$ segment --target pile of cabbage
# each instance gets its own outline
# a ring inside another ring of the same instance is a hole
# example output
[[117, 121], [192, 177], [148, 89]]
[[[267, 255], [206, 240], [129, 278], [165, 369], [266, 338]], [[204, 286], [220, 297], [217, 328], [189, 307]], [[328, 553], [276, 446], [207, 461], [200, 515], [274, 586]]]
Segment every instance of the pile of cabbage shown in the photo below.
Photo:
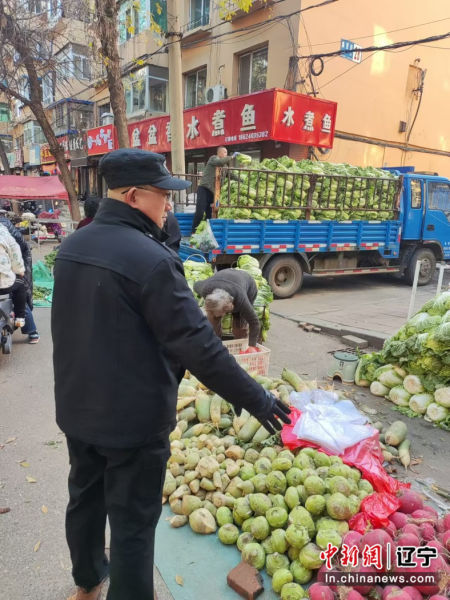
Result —
[[209, 263], [203, 262], [198, 262], [191, 260], [186, 260], [183, 265], [184, 267], [185, 277], [190, 288], [200, 306], [203, 306], [205, 300], [195, 292], [193, 287], [195, 282], [205, 280], [213, 275], [213, 271], [212, 267]]
[[369, 386], [373, 394], [388, 397], [401, 411], [410, 416], [421, 416], [450, 430], [450, 292], [446, 291], [429, 301], [392, 337], [385, 342], [381, 352], [364, 355], [360, 360], [354, 380], [358, 385]]
[[171, 526], [178, 527], [188, 524], [197, 534], [217, 533], [220, 541], [227, 545], [237, 545], [243, 559], [258, 569], [265, 568], [272, 581], [272, 588], [285, 600], [298, 600], [308, 596], [304, 586], [309, 583], [323, 563], [321, 552], [330, 544], [339, 547], [349, 533], [348, 520], [359, 511], [361, 500], [373, 492], [372, 484], [362, 478], [359, 471], [344, 464], [338, 456], [330, 456], [311, 448], [304, 448], [296, 454], [279, 446], [266, 446], [260, 451], [238, 445], [236, 436], [230, 435], [223, 437], [203, 434], [197, 437], [172, 439], [163, 494], [175, 516], [170, 519]]
[[219, 218], [230, 219], [284, 220], [305, 219], [310, 187], [314, 187], [311, 198], [311, 208], [309, 220], [391, 220], [395, 218], [395, 196], [400, 183], [397, 176], [390, 172], [372, 167], [357, 167], [346, 164], [335, 164], [308, 160], [296, 161], [286, 155], [277, 159], [268, 159], [242, 164], [248, 170], [230, 169], [221, 188]]

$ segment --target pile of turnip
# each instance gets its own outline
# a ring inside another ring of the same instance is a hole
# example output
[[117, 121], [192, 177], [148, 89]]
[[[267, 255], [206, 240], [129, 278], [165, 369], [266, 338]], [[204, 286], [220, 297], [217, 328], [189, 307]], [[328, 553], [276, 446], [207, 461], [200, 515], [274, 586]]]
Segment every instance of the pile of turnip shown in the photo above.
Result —
[[[450, 547], [450, 512], [441, 518], [433, 507], [424, 505], [421, 497], [416, 491], [404, 490], [399, 494], [400, 508], [390, 516], [389, 523], [385, 529], [373, 529], [363, 535], [355, 531], [350, 531], [342, 540], [349, 546], [358, 545], [360, 558], [365, 545], [372, 546], [379, 544], [382, 549], [382, 571], [387, 572], [386, 565], [389, 551], [391, 568], [389, 572], [423, 574], [438, 573], [438, 581], [436, 585], [424, 584], [409, 585], [402, 588], [392, 585], [381, 588], [377, 586], [358, 585], [351, 588], [326, 587], [318, 583], [309, 588], [311, 600], [333, 600], [337, 597], [341, 600], [361, 600], [365, 597], [375, 600], [422, 600], [426, 597], [430, 600], [445, 600], [449, 598], [450, 588], [450, 569], [449, 565]], [[423, 546], [437, 548], [437, 558], [431, 560], [430, 566], [425, 568], [421, 565], [421, 558], [417, 559], [417, 566], [411, 568], [397, 565], [396, 547], [407, 547]], [[359, 567], [348, 569], [343, 569], [337, 561], [333, 566], [333, 570], [350, 570], [375, 574], [378, 570], [374, 567]]]

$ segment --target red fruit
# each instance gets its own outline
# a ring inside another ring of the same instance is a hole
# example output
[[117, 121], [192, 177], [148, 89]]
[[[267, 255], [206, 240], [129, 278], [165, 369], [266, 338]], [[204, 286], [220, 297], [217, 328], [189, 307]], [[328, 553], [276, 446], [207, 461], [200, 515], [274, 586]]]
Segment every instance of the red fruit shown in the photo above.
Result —
[[[430, 561], [430, 566], [426, 567], [426, 568], [421, 565], [414, 566], [414, 572], [415, 574], [424, 576], [430, 573], [437, 573], [437, 584], [432, 584], [425, 583], [423, 584], [416, 584], [414, 587], [424, 595], [428, 595], [439, 594], [441, 582], [442, 584], [448, 576], [448, 568], [443, 557], [440, 556]], [[396, 573], [411, 573], [411, 568], [403, 567], [397, 567]]]
[[310, 600], [334, 600], [334, 595], [330, 587], [324, 585], [319, 583], [315, 583], [309, 587], [308, 591]]
[[397, 591], [401, 589], [397, 586], [393, 585], [388, 585], [383, 589], [382, 600], [386, 600], [387, 596], [393, 591]]
[[444, 517], [443, 519], [444, 525], [445, 530], [450, 530], [450, 513], [447, 513]]
[[433, 525], [430, 523], [422, 523], [420, 526], [420, 531], [422, 539], [427, 542], [433, 540], [435, 537], [435, 531]]
[[359, 546], [360, 541], [363, 536], [362, 534], [356, 531], [349, 531], [344, 535], [343, 539], [343, 543], [350, 547], [355, 546]]
[[397, 513], [393, 513], [390, 517], [390, 521], [392, 521], [398, 529], [400, 529], [404, 527], [404, 526], [408, 524], [408, 517], [405, 513], [401, 512], [395, 512]]
[[381, 558], [382, 568], [377, 570], [385, 571], [387, 560], [388, 548], [390, 553], [390, 560], [391, 564], [395, 557], [395, 545], [393, 539], [386, 530], [380, 529], [375, 529], [363, 535], [359, 543], [359, 546], [361, 553], [366, 545], [370, 547], [377, 545], [381, 546]]
[[443, 596], [444, 595], [436, 594], [429, 598], [429, 600], [448, 600], [448, 598]]
[[339, 570], [339, 567], [333, 567], [333, 569], [328, 569], [327, 568], [325, 563], [319, 568], [317, 577], [318, 581], [317, 584], [330, 588], [333, 592], [337, 592], [337, 585], [332, 585], [328, 583], [324, 583], [325, 579], [325, 573], [329, 573], [333, 570], [335, 571]]
[[450, 551], [450, 530], [449, 530], [442, 534], [442, 543], [446, 549], [446, 550]]
[[351, 589], [346, 596], [346, 600], [364, 600], [364, 598], [359, 592], [354, 589]]
[[412, 546], [416, 547], [420, 546], [420, 540], [417, 536], [412, 533], [402, 533], [396, 540], [397, 547], [398, 546]]
[[[377, 573], [376, 569], [372, 567], [359, 566], [351, 570], [351, 572], [360, 573], [371, 574], [373, 575]], [[369, 584], [367, 585], [354, 585], [353, 588], [360, 593], [365, 596], [371, 591], [374, 586]]]
[[402, 528], [402, 533], [411, 533], [420, 539], [421, 536], [419, 527], [417, 525], [413, 524], [408, 524]]
[[415, 588], [415, 587], [409, 586], [403, 588], [403, 591], [407, 592], [412, 600], [423, 600], [422, 594]]
[[396, 534], [397, 532], [397, 528], [393, 521], [389, 520], [389, 522], [385, 529], [385, 531], [393, 538]]
[[389, 593], [386, 597], [386, 600], [411, 600], [411, 599], [408, 593], [403, 590], [399, 589], [400, 590], [393, 591]]
[[435, 539], [427, 543], [427, 547], [433, 547], [437, 549], [439, 554], [445, 554], [446, 550], [440, 541], [439, 541]]
[[438, 517], [437, 513], [432, 512], [432, 509], [427, 508], [421, 509], [415, 511], [411, 514], [411, 518], [420, 522], [421, 521], [428, 521], [433, 523], [433, 524], [437, 522]]
[[416, 492], [412, 490], [408, 489], [406, 490], [402, 490], [399, 497], [400, 504], [399, 511], [407, 514], [411, 514], [416, 510], [423, 508], [423, 502], [421, 496]]
[[442, 519], [438, 519], [436, 523], [436, 531], [439, 533], [444, 533], [446, 530], [443, 517]]

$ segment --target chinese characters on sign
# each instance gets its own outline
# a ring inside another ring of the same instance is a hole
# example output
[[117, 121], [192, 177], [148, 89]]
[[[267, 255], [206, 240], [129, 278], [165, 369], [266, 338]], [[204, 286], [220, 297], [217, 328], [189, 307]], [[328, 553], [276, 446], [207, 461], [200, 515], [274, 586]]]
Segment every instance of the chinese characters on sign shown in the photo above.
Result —
[[87, 143], [88, 155], [92, 155], [103, 154], [111, 151], [116, 148], [116, 142], [115, 129], [113, 125], [108, 125], [88, 130], [87, 139]]
[[[372, 545], [365, 545], [361, 550], [357, 545], [351, 546], [342, 543], [340, 554], [340, 565], [344, 567], [356, 567], [359, 565], [363, 567], [374, 567], [379, 570], [385, 569], [390, 570], [392, 566], [394, 553], [391, 544], [387, 543], [385, 548], [378, 544]], [[395, 548], [395, 563], [398, 567], [411, 568], [419, 566], [423, 568], [428, 568], [431, 564], [431, 560], [437, 558], [438, 554], [437, 549], [433, 547], [418, 547], [400, 546]], [[320, 557], [326, 564], [326, 568], [331, 570], [333, 567], [332, 559], [338, 554], [339, 548], [328, 542], [327, 548], [321, 552]]]
[[[336, 103], [323, 100], [284, 90], [273, 89], [203, 105], [184, 110], [184, 123], [185, 149], [193, 149], [217, 146], [221, 144], [234, 144], [255, 141], [273, 140], [296, 144], [325, 147], [332, 147], [336, 116]], [[128, 127], [131, 146], [158, 152], [167, 152], [171, 150], [171, 136], [170, 117], [166, 115], [132, 123]], [[94, 139], [99, 134], [98, 127], [94, 136], [91, 129], [87, 134]], [[90, 150], [90, 154], [102, 152]]]

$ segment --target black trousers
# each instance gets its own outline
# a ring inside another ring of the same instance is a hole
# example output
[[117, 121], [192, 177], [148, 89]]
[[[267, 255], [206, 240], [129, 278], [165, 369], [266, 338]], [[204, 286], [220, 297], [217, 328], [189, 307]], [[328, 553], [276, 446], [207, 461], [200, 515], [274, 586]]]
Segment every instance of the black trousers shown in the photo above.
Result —
[[214, 201], [214, 196], [212, 192], [207, 188], [203, 186], [199, 186], [197, 192], [197, 196], [196, 209], [193, 221], [192, 230], [193, 234], [202, 220], [204, 215], [206, 214], [206, 219], [210, 219], [212, 215], [212, 205]]
[[[86, 444], [72, 438], [67, 438], [70, 462], [69, 485], [69, 502], [66, 515], [66, 534], [73, 566], [72, 572], [76, 585], [89, 591], [110, 575], [110, 586], [106, 600], [154, 600], [153, 573], [155, 529], [161, 513], [162, 492], [167, 461], [170, 453], [169, 440], [165, 439], [143, 447], [128, 449], [105, 448]], [[105, 528], [107, 515], [111, 529], [110, 564], [105, 556]]]
[[0, 289], [0, 295], [6, 294], [10, 294], [14, 307], [15, 318], [25, 318], [26, 302], [27, 294], [23, 278], [16, 276], [16, 279], [14, 283], [10, 288], [6, 288]]

